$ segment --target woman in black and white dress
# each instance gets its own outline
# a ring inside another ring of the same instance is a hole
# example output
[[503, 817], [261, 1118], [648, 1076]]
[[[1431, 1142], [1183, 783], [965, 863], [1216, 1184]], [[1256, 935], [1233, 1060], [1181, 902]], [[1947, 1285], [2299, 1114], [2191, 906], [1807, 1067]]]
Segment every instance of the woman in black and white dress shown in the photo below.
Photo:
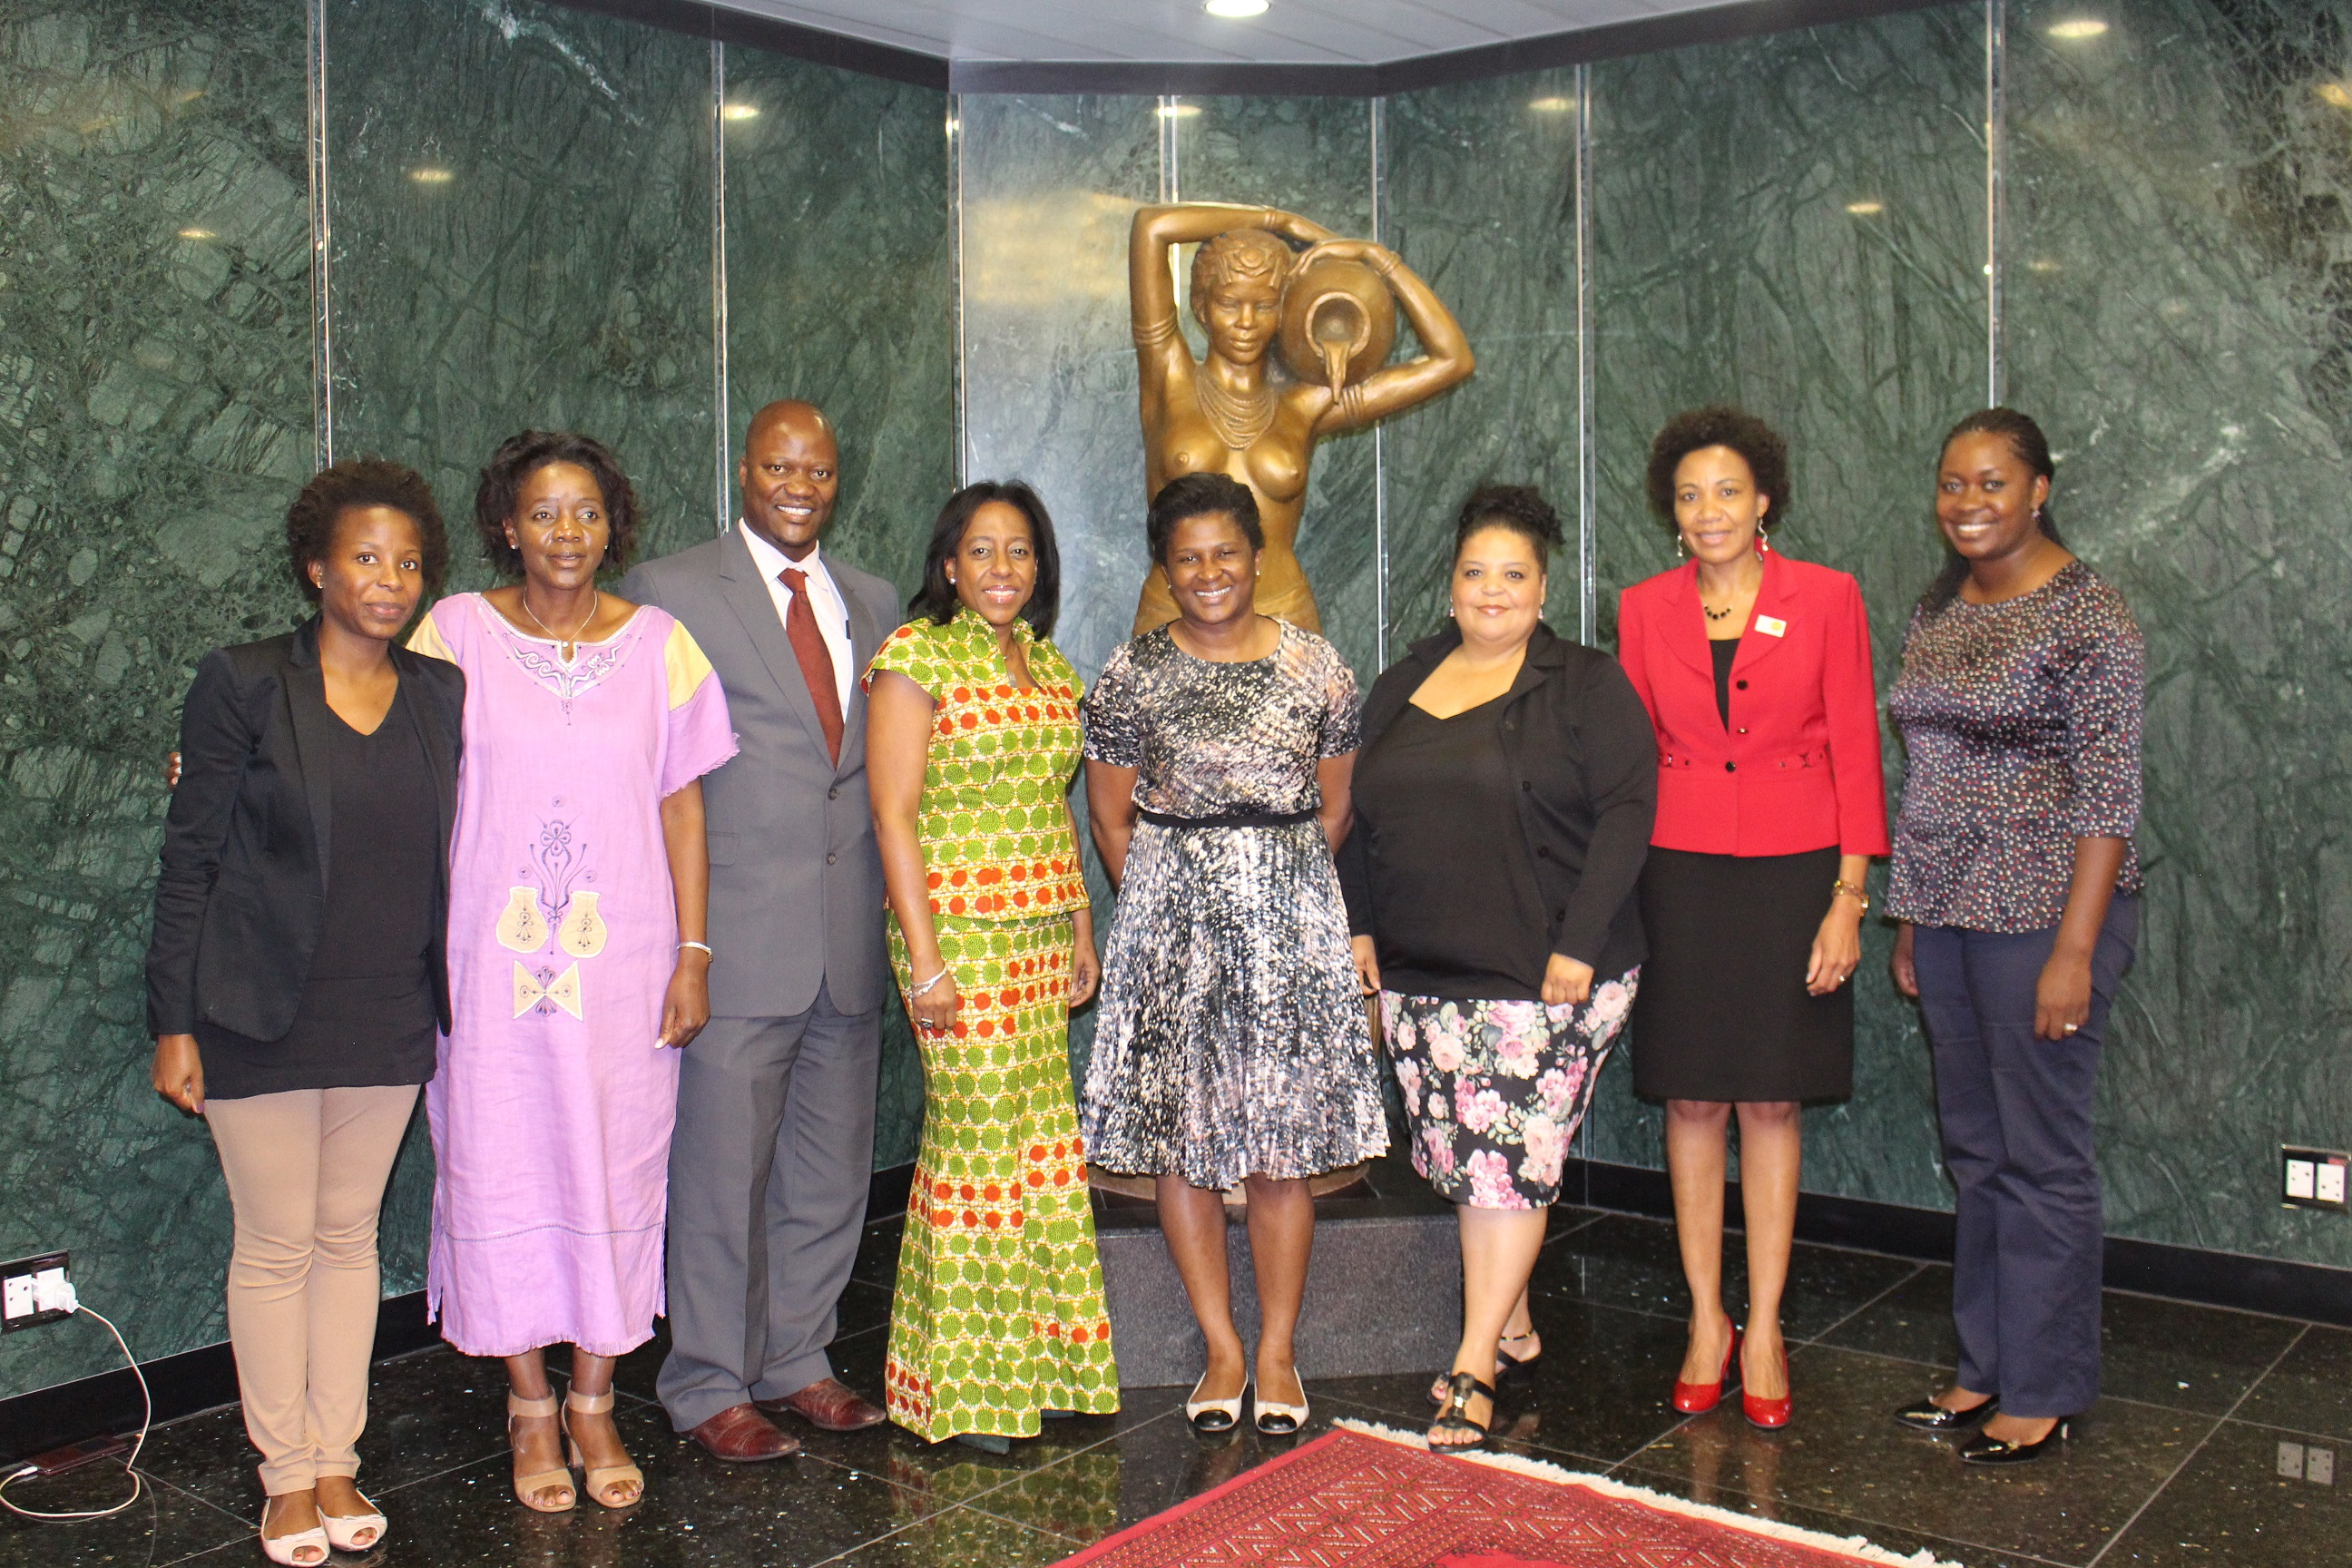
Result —
[[1349, 825], [1349, 780], [1359, 733], [1357, 689], [1349, 669], [1323, 638], [1255, 611], [1253, 590], [1263, 538], [1252, 493], [1223, 475], [1193, 474], [1171, 482], [1155, 500], [1149, 526], [1154, 555], [1170, 578], [1180, 618], [1117, 649], [1082, 707], [1093, 838], [1122, 896], [1107, 946], [1098, 1028], [1082, 1108], [1088, 1158], [1110, 1171], [1155, 1176], [1162, 1226], [1208, 1344], [1208, 1364], [1186, 1411], [1202, 1431], [1234, 1426], [1251, 1376], [1230, 1310], [1223, 1191], [1244, 1185], [1262, 1324], [1255, 1359], [1257, 1429], [1275, 1436], [1297, 1431], [1307, 1411], [1290, 1342], [1305, 1286], [1314, 1222], [1307, 1179], [1384, 1152], [1389, 1142], [1372, 1047], [1331, 854]]

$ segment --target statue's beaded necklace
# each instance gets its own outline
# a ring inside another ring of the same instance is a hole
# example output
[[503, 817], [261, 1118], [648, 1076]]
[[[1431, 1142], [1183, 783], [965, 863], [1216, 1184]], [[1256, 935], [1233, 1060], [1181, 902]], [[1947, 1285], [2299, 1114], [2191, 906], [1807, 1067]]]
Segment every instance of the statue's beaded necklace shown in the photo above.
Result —
[[1205, 366], [1194, 376], [1198, 404], [1227, 447], [1237, 450], [1246, 449], [1266, 433], [1279, 409], [1280, 393], [1277, 387], [1263, 384], [1253, 393], [1238, 395], [1226, 390]]

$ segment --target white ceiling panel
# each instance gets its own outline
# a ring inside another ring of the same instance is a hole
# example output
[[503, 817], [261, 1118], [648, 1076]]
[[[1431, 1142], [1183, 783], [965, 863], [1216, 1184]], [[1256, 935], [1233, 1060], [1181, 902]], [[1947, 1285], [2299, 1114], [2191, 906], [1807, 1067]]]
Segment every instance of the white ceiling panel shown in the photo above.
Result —
[[1272, 0], [1267, 13], [1250, 20], [1229, 20], [1208, 16], [1198, 0], [716, 0], [726, 8], [963, 62], [1098, 62], [1371, 66], [1707, 7], [1725, 0]]

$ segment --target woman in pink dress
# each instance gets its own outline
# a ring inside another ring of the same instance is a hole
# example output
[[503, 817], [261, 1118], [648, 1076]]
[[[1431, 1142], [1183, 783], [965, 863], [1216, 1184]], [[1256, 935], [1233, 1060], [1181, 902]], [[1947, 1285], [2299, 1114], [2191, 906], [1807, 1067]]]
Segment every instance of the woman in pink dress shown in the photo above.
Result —
[[[663, 1300], [664, 1222], [678, 1057], [708, 1019], [707, 852], [699, 779], [736, 752], [720, 684], [687, 629], [656, 607], [635, 605], [596, 589], [599, 567], [624, 564], [634, 540], [634, 492], [608, 450], [584, 437], [527, 432], [502, 444], [483, 473], [475, 512], [491, 562], [520, 583], [440, 600], [420, 624], [410, 647], [460, 665], [467, 678], [450, 884], [448, 956], [453, 1020], [427, 1100], [437, 1172], [428, 1263], [428, 1304], [459, 1352], [507, 1360], [516, 1497], [534, 1510], [564, 1511], [576, 1503], [565, 1447], [600, 1505], [626, 1508], [644, 1491], [611, 1418], [614, 1361], [649, 1339]], [[551, 1343], [573, 1346], [569, 1389], [560, 1416], [542, 1356]]]

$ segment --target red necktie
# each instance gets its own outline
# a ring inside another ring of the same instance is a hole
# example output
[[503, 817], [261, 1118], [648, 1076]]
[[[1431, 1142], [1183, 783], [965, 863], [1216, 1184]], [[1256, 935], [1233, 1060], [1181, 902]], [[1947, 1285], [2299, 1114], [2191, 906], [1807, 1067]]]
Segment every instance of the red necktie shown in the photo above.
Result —
[[802, 569], [786, 567], [778, 575], [793, 595], [786, 616], [786, 631], [818, 713], [832, 761], [837, 765], [845, 727], [833, 659], [827, 644], [818, 626], [810, 601], [807, 574]]

